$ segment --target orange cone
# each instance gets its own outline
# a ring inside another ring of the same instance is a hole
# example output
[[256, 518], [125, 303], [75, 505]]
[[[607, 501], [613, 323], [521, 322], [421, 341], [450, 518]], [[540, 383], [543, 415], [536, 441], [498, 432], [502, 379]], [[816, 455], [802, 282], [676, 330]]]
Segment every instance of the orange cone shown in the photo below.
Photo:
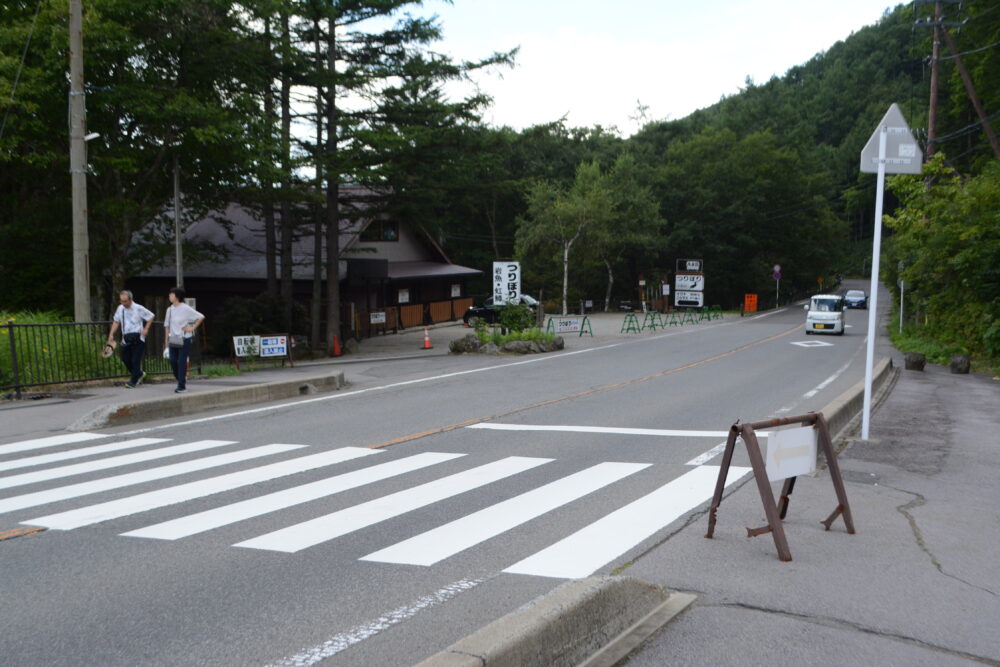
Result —
[[339, 337], [335, 334], [333, 337], [333, 355], [331, 356], [337, 357], [341, 356], [342, 352], [339, 341]]
[[427, 350], [428, 349], [433, 349], [433, 345], [432, 347], [429, 336], [429, 332], [427, 326], [424, 329], [424, 338], [423, 345], [421, 349]]

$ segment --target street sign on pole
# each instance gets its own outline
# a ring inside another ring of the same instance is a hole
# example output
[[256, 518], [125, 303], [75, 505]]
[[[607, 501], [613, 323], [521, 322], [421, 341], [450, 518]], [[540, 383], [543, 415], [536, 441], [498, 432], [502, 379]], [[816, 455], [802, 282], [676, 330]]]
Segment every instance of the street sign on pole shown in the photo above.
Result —
[[876, 323], [879, 269], [885, 174], [920, 174], [922, 169], [922, 154], [898, 106], [893, 103], [861, 152], [860, 168], [863, 173], [877, 173], [876, 203], [870, 286], [870, 301], [868, 309], [868, 327], [862, 423], [862, 439], [868, 439], [870, 430], [871, 399], [874, 356], [874, 342], [877, 334]]

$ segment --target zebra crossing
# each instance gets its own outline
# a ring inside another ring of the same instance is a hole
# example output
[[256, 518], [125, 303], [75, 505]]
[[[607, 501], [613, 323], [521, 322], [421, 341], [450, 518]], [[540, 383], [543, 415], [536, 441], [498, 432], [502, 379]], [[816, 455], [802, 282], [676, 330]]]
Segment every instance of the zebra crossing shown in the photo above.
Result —
[[[307, 445], [281, 443], [247, 446], [231, 440], [202, 440], [177, 444], [167, 438], [141, 438], [93, 445], [93, 441], [113, 437], [96, 433], [77, 433], [0, 445], [0, 491], [0, 520], [66, 531], [173, 506], [179, 515], [121, 533], [121, 537], [174, 541], [240, 523], [253, 535], [253, 519], [381, 482], [465, 459], [465, 453], [426, 452], [395, 458], [390, 451], [347, 446], [311, 454]], [[507, 573], [559, 578], [586, 577], [712, 497], [719, 468], [699, 465], [647, 494], [605, 515], [502, 570]], [[605, 461], [571, 473], [362, 556], [359, 561], [410, 566], [432, 566], [622, 481], [654, 464]], [[237, 548], [290, 554], [310, 549], [414, 511], [494, 485], [552, 463], [556, 459], [530, 456], [504, 456], [299, 522], [231, 544]], [[320, 479], [214, 506], [193, 513], [183, 511], [182, 504], [310, 471], [333, 473]], [[82, 506], [32, 516], [35, 507], [78, 500]], [[213, 469], [248, 462], [255, 467], [215, 475]], [[128, 487], [154, 483], [166, 486], [128, 495]], [[749, 468], [732, 468], [727, 483], [732, 484], [749, 472]], [[364, 466], [340, 473], [335, 467], [353, 460]], [[150, 467], [119, 473], [114, 469], [142, 464]], [[198, 457], [170, 463], [165, 460], [186, 455]], [[291, 454], [295, 456], [270, 463], [267, 458]], [[99, 494], [125, 491], [109, 500]], [[184, 481], [185, 475], [195, 475], [199, 479]], [[53, 453], [38, 452], [72, 446]], [[85, 482], [72, 480], [87, 474]], [[38, 483], [48, 488], [31, 490]]]

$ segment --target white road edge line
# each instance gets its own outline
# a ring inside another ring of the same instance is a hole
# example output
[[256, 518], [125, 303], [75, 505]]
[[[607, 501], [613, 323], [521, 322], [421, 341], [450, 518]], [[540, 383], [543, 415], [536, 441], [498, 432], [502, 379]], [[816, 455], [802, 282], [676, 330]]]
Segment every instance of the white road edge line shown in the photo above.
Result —
[[486, 579], [462, 579], [448, 585], [409, 604], [398, 607], [367, 623], [336, 635], [322, 643], [303, 650], [291, 656], [270, 664], [269, 667], [308, 667], [333, 656], [414, 616], [420, 612], [448, 601], [462, 593], [470, 590], [483, 583]]
[[715, 438], [728, 436], [728, 431], [676, 430], [615, 427], [582, 426], [570, 425], [546, 425], [510, 424], [491, 422], [484, 422], [471, 425], [465, 428], [478, 429], [519, 431], [539, 431], [593, 433], [671, 437], [706, 437]]

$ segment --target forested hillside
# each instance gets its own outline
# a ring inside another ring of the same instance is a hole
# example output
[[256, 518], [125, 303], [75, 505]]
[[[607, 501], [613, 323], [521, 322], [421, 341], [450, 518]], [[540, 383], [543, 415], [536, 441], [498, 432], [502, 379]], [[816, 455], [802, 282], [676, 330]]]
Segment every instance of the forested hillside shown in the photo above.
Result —
[[[430, 48], [441, 33], [437, 21], [403, 15], [420, 5], [410, 1], [337, 3], [201, 0], [87, 1], [89, 128], [103, 137], [89, 147], [93, 289], [105, 292], [171, 251], [166, 219], [174, 159], [181, 165], [189, 221], [231, 200], [253, 207], [269, 227], [268, 290], [277, 296], [291, 279], [280, 259], [302, 225], [324, 230], [339, 184], [363, 183], [382, 187], [384, 211], [432, 232], [455, 263], [486, 269], [493, 259], [518, 256], [524, 261], [527, 291], [560, 296], [565, 274], [568, 301], [635, 299], [639, 276], [658, 278], [680, 257], [704, 258], [708, 301], [733, 308], [747, 291], [773, 296], [772, 264], [783, 266], [782, 292], [789, 295], [815, 289], [837, 272], [860, 274], [867, 263], [874, 209], [874, 176], [858, 173], [859, 152], [890, 104], [898, 102], [919, 140], [926, 141], [931, 30], [914, 24], [934, 10], [928, 3], [899, 5], [876, 22], [832, 45], [816, 44], [817, 56], [766, 82], [747, 81], [744, 90], [679, 120], [651, 121], [629, 138], [609, 127], [574, 128], [559, 120], [522, 130], [486, 126], [479, 118], [488, 98], [447, 99], [442, 83], [516, 60], [515, 45], [498, 44], [477, 63], [452, 63]], [[66, 167], [66, 0], [16, 0], [0, 7], [0, 306], [27, 307], [39, 303], [70, 310], [69, 180]], [[936, 149], [955, 173], [977, 175], [995, 160], [948, 49], [943, 50]], [[949, 23], [968, 22], [951, 32], [988, 115], [1000, 111], [1000, 11], [995, 1], [975, 0], [946, 6]], [[583, 216], [570, 250], [552, 222], [568, 210]], [[367, 20], [381, 15], [399, 19], [393, 30], [369, 32]], [[189, 250], [225, 259], [225, 247]], [[288, 211], [306, 204], [313, 213], [304, 221]], [[328, 68], [331, 49], [350, 66]], [[360, 94], [366, 103], [350, 108], [345, 101]], [[887, 213], [900, 203], [889, 194]]]

